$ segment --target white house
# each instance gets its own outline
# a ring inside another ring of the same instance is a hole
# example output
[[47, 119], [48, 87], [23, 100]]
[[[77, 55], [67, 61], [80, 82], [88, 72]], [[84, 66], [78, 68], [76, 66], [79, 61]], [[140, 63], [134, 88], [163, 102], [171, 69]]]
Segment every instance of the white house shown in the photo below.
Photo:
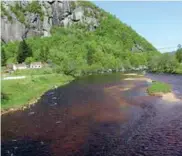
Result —
[[34, 62], [30, 64], [30, 68], [37, 69], [38, 68], [42, 68], [42, 63], [40, 62]]
[[17, 70], [27, 69], [27, 68], [26, 64], [13, 64], [13, 67], [12, 67], [14, 71]]

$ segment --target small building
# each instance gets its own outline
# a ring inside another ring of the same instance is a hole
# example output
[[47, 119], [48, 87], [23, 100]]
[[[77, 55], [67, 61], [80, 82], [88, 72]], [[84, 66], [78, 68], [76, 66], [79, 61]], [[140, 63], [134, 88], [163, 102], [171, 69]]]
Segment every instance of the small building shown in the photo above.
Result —
[[42, 68], [42, 63], [40, 62], [34, 62], [30, 64], [30, 68], [35, 69]]
[[13, 64], [12, 68], [14, 71], [17, 70], [27, 69], [27, 65], [25, 64]]

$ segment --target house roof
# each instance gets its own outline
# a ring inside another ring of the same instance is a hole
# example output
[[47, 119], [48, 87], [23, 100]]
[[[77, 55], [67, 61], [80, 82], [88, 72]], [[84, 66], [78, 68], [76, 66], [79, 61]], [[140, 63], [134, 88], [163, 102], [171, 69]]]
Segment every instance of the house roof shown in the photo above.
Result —
[[42, 63], [40, 62], [33, 62], [29, 65], [33, 66], [37, 65], [35, 66], [39, 65], [42, 65]]

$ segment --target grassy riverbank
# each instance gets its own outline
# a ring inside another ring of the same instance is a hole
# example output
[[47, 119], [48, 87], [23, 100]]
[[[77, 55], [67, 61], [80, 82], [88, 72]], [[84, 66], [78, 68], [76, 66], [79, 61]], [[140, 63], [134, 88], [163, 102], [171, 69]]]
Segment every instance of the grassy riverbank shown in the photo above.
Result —
[[156, 81], [152, 83], [152, 85], [147, 88], [148, 93], [151, 95], [161, 95], [162, 94], [171, 92], [172, 89], [170, 85], [166, 83], [162, 82], [161, 82]]
[[38, 75], [28, 76], [24, 79], [10, 80], [5, 80], [1, 81], [2, 85], [2, 89], [1, 94], [2, 98], [1, 103], [1, 107], [2, 111], [5, 110], [7, 110], [11, 108], [18, 108], [23, 106], [34, 101], [43, 94], [43, 93], [52, 88], [55, 86], [58, 86], [63, 85], [69, 82], [74, 79], [70, 76], [68, 76], [61, 74], [47, 74], [45, 75]]

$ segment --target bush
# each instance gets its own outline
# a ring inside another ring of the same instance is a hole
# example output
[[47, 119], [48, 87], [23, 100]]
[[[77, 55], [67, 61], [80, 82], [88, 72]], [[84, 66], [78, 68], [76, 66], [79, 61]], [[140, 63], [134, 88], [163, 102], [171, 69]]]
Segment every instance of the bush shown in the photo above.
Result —
[[176, 53], [176, 57], [179, 62], [182, 63], [182, 48], [179, 48]]
[[175, 57], [175, 56], [168, 54], [162, 54], [158, 56], [154, 56], [149, 62], [149, 70], [153, 72], [160, 72], [175, 73], [176, 69], [178, 66], [178, 62]]
[[35, 61], [33, 57], [28, 57], [25, 59], [25, 63], [28, 64], [29, 64]]
[[4, 101], [8, 100], [9, 99], [8, 94], [1, 92], [1, 100]]
[[178, 64], [180, 65], [176, 68], [175, 73], [180, 74], [182, 74], [182, 63], [180, 64]]

